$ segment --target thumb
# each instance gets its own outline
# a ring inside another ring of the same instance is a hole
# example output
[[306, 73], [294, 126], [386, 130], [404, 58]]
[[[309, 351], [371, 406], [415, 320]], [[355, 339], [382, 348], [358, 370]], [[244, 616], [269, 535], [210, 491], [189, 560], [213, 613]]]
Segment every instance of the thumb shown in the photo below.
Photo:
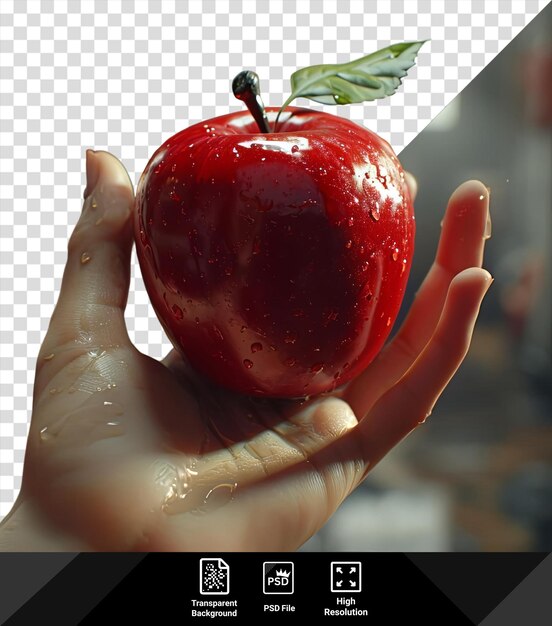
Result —
[[134, 193], [131, 181], [125, 168], [117, 158], [108, 152], [87, 150], [86, 155], [87, 186], [85, 190], [82, 213], [68, 243], [68, 256], [58, 301], [39, 355], [39, 364], [53, 354], [60, 345], [75, 344], [101, 344], [130, 342], [125, 326], [124, 313], [128, 295], [130, 276], [130, 258], [133, 240], [131, 218], [134, 200]]

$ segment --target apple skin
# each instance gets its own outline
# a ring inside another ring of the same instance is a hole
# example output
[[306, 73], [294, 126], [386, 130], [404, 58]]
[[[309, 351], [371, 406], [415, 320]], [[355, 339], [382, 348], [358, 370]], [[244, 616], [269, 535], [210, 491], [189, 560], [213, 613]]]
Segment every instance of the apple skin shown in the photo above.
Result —
[[[171, 137], [153, 154], [139, 181], [136, 192], [135, 239], [143, 279], [154, 309], [171, 342], [196, 370], [223, 386], [247, 395], [298, 398], [333, 390], [358, 375], [380, 351], [398, 314], [410, 270], [415, 234], [414, 210], [401, 165], [389, 144], [372, 132], [344, 118], [303, 108], [288, 107], [281, 116], [277, 133], [261, 134], [248, 111], [228, 114], [192, 126]], [[277, 109], [266, 108], [272, 128]]]

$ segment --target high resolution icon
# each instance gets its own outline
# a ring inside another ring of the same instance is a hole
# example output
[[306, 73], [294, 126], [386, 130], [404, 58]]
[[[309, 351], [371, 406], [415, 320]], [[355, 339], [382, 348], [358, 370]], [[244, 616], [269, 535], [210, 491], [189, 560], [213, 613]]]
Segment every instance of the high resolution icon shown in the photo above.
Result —
[[229, 595], [230, 572], [228, 564], [223, 559], [217, 558], [200, 558], [200, 595]]
[[361, 570], [362, 562], [331, 562], [331, 591], [335, 593], [348, 593], [361, 592], [362, 586]]

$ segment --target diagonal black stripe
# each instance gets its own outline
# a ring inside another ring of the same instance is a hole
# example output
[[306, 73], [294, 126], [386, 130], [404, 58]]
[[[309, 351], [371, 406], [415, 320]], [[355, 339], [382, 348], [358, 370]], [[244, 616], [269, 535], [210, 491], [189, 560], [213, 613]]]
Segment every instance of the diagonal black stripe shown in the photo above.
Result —
[[0, 625], [21, 607], [51, 579], [71, 561], [76, 557], [78, 553], [2, 553], [0, 557]]
[[49, 618], [53, 620], [57, 626], [74, 626], [119, 583], [146, 555], [141, 553], [81, 553], [53, 578], [10, 618], [5, 622], [5, 626], [27, 626]]
[[437, 554], [407, 554], [408, 558], [466, 615], [477, 625], [545, 558], [546, 553], [503, 553], [499, 554], [479, 553], [454, 554], [450, 559], [442, 558]]
[[[184, 608], [184, 597], [192, 591], [191, 581], [186, 580], [192, 573], [196, 574], [197, 567], [185, 567], [191, 560], [190, 555], [179, 553], [150, 553], [116, 586], [107, 593], [103, 599], [84, 616], [79, 626], [93, 625], [106, 622], [124, 606], [126, 622], [140, 621], [144, 615], [144, 607], [142, 602], [137, 602], [136, 599], [145, 596], [155, 603], [158, 608], [157, 618], [161, 619], [173, 614], [174, 606], [164, 607], [164, 598], [179, 598], [181, 605], [183, 623], [187, 621], [188, 616], [188, 607]], [[164, 611], [168, 608], [168, 615]]]
[[550, 626], [552, 622], [552, 599], [550, 595], [552, 576], [552, 555], [548, 555], [514, 590], [510, 595], [486, 617], [480, 626], [506, 626], [522, 624], [533, 626]]

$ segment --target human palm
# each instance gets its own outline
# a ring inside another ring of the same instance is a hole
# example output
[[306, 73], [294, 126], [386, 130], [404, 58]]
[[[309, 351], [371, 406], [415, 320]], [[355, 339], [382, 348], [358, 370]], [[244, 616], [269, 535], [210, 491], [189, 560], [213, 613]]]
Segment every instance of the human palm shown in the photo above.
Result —
[[[295, 550], [315, 533], [381, 458], [431, 412], [433, 405], [465, 356], [481, 301], [492, 279], [481, 266], [488, 214], [488, 191], [475, 180], [461, 186], [450, 199], [437, 256], [398, 334], [359, 377], [340, 390], [308, 400], [280, 400], [248, 397], [220, 388], [194, 371], [174, 349], [161, 363], [139, 352], [129, 340], [123, 314], [129, 290], [133, 195], [132, 185], [121, 163], [107, 152], [87, 153], [87, 187], [82, 216], [71, 238], [60, 297], [38, 357], [31, 424], [20, 497], [4, 524], [4, 529], [37, 525], [50, 537], [62, 536], [69, 550]], [[17, 517], [25, 509], [32, 522]], [[38, 541], [34, 549], [48, 549]]]

